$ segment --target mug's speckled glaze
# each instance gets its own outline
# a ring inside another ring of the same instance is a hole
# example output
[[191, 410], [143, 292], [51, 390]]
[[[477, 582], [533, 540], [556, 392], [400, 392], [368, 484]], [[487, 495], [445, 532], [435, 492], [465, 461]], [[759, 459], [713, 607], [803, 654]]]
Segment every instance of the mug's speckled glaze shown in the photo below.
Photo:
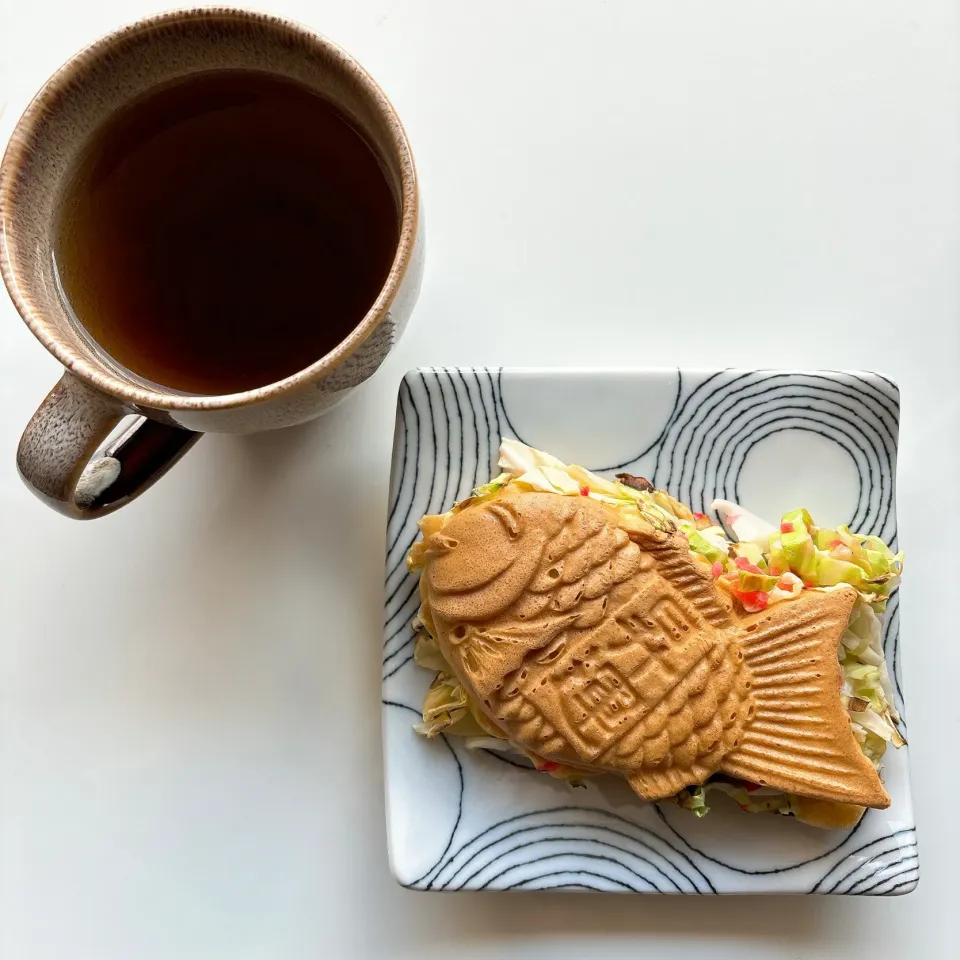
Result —
[[[78, 506], [73, 493], [84, 464], [121, 418], [133, 412], [185, 431], [243, 433], [294, 425], [324, 413], [378, 368], [404, 329], [418, 294], [423, 270], [423, 235], [414, 160], [402, 125], [383, 91], [357, 62], [331, 42], [294, 23], [259, 14], [224, 7], [172, 12], [131, 25], [94, 43], [66, 64], [45, 84], [20, 119], [0, 166], [0, 271], [20, 315], [39, 340], [69, 370], [30, 423], [21, 443], [17, 464], [29, 485], [53, 506], [74, 517], [96, 516], [115, 509], [157, 479], [177, 458], [158, 466], [131, 495], [91, 508]], [[160, 83], [210, 69], [259, 69], [301, 82], [334, 103], [361, 129], [381, 160], [400, 210], [400, 233], [393, 264], [380, 294], [360, 324], [334, 350], [290, 377], [243, 393], [215, 396], [180, 394], [136, 378], [93, 344], [71, 316], [58, 291], [52, 256], [58, 206], [65, 183], [88, 139], [111, 113]], [[74, 421], [86, 417], [90, 422], [79, 428]], [[92, 406], [83, 400], [100, 394]], [[185, 441], [177, 457], [191, 445]]]

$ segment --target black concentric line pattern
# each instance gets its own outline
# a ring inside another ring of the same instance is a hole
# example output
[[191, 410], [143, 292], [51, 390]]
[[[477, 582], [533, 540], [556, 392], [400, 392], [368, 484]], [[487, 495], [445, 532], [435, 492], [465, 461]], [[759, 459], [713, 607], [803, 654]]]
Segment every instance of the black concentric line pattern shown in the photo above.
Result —
[[[402, 449], [405, 462], [394, 479], [395, 490], [388, 525], [385, 622], [383, 653], [383, 679], [387, 679], [412, 660], [413, 631], [409, 625], [419, 605], [417, 578], [406, 570], [404, 558], [418, 535], [416, 523], [423, 514], [442, 512], [492, 475], [500, 427], [494, 372], [434, 369], [406, 376], [398, 396], [397, 429], [403, 433]], [[404, 482], [411, 472], [413, 484]]]
[[[575, 883], [563, 882], [552, 884], [534, 885], [541, 881], [555, 879], [559, 877], [592, 877], [600, 879], [606, 884], [620, 881], [614, 881], [602, 874], [586, 870], [565, 870], [561, 872], [543, 874], [508, 885], [499, 889], [508, 891], [522, 889], [533, 891], [572, 890], [578, 890], [590, 892], [610, 892], [609, 886], [597, 886], [582, 882]], [[644, 892], [625, 883], [621, 883], [621, 889], [630, 892]]]
[[[464, 786], [463, 769], [455, 751], [446, 736], [442, 734], [438, 739], [449, 751], [456, 765], [459, 779], [458, 805], [456, 818], [445, 847], [435, 863], [426, 871], [408, 886], [415, 887], [421, 884], [425, 878], [435, 871], [441, 864], [448, 853], [451, 847], [463, 814]], [[419, 710], [408, 705], [389, 700], [381, 699], [382, 706], [405, 711], [412, 714], [419, 719], [421, 715]]]
[[[456, 823], [437, 862], [410, 886], [421, 889], [565, 889], [717, 893], [711, 872], [765, 875], [789, 873], [819, 862], [827, 866], [811, 893], [896, 894], [914, 886], [918, 873], [915, 833], [904, 828], [850, 849], [869, 815], [828, 849], [803, 861], [764, 869], [747, 869], [724, 861], [691, 844], [656, 807], [662, 833], [605, 810], [573, 805], [538, 810], [498, 820], [468, 839], [456, 841], [465, 805], [465, 772], [456, 749], [446, 738], [440, 738], [456, 765], [460, 788]], [[859, 480], [857, 499], [850, 506], [849, 526], [896, 543], [894, 491], [899, 395], [894, 383], [875, 375], [722, 371], [688, 385], [679, 370], [673, 407], [656, 440], [645, 449], [604, 471], [629, 468], [650, 454], [655, 460], [651, 480], [701, 511], [716, 497], [739, 500], [739, 475], [758, 443], [787, 429], [816, 434], [839, 446], [851, 459]], [[384, 658], [385, 681], [412, 660], [410, 621], [417, 609], [416, 579], [406, 572], [402, 559], [417, 536], [416, 521], [424, 513], [441, 511], [496, 473], [496, 452], [501, 434], [535, 444], [535, 438], [519, 437], [503, 401], [502, 370], [434, 370], [408, 375], [398, 397], [397, 454], [389, 511]], [[883, 641], [900, 710], [903, 714], [899, 657], [899, 596], [895, 593], [888, 605]], [[505, 764], [527, 770], [526, 764], [493, 752], [485, 754]], [[415, 708], [387, 699], [384, 705], [418, 714]]]
[[780, 432], [793, 430], [820, 435], [838, 445], [852, 460], [859, 478], [858, 499], [847, 522], [856, 530], [870, 532], [895, 544], [896, 532], [893, 485], [896, 456], [896, 402], [891, 396], [879, 395], [859, 378], [839, 379], [820, 374], [746, 373], [722, 372], [708, 378], [685, 397], [664, 436], [653, 481], [696, 510], [705, 511], [714, 498], [740, 500], [739, 475], [751, 452], [763, 440]]
[[918, 852], [915, 828], [903, 828], [847, 852], [845, 859], [834, 865], [812, 888], [811, 893], [842, 894], [891, 892], [883, 889], [890, 882], [903, 880], [909, 875], [918, 874]]
[[644, 450], [627, 460], [616, 464], [594, 469], [598, 473], [611, 473], [622, 470], [629, 470], [634, 467], [644, 458], [653, 451], [660, 451], [668, 431], [672, 425], [679, 411], [683, 387], [683, 375], [681, 370], [677, 368], [676, 373], [677, 378], [676, 391], [671, 411], [658, 436]]
[[[428, 877], [426, 889], [454, 889], [502, 888], [499, 881], [518, 865], [530, 864], [539, 860], [534, 854], [557, 843], [587, 843], [599, 859], [611, 860], [629, 872], [634, 872], [660, 892], [693, 893], [716, 892], [710, 880], [689, 856], [678, 850], [658, 834], [627, 819], [607, 811], [570, 805], [560, 806], [500, 819], [448, 854]], [[530, 852], [517, 862], [500, 863], [522, 850]], [[592, 817], [594, 822], [578, 822], [575, 817], [585, 815]], [[549, 859], [558, 855], [547, 851], [540, 856]], [[578, 853], [569, 846], [565, 853], [575, 857]], [[615, 858], [607, 850], [615, 852], [626, 861]]]

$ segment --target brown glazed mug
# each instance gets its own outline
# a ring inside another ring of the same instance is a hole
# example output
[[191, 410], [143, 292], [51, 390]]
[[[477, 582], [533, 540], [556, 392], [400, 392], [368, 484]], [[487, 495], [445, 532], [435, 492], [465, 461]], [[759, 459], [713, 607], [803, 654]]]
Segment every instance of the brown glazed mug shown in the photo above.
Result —
[[[331, 42], [294, 23], [237, 9], [210, 8], [175, 12], [142, 21], [99, 40], [61, 67], [39, 92], [20, 119], [0, 165], [0, 270], [17, 310], [38, 339], [67, 369], [31, 419], [20, 441], [16, 463], [27, 485], [51, 507], [80, 520], [101, 516], [126, 504], [163, 475], [204, 432], [245, 433], [295, 425], [324, 413], [378, 368], [404, 329], [418, 294], [423, 270], [423, 237], [414, 161], [403, 127], [382, 90], [357, 62]], [[76, 323], [58, 291], [53, 261], [58, 205], [67, 180], [90, 137], [109, 115], [155, 86], [200, 71], [233, 68], [266, 71], [307, 85], [347, 114], [377, 152], [400, 212], [399, 238], [389, 275], [365, 318], [331, 352], [283, 380], [241, 393], [218, 396], [185, 394], [142, 381], [108, 356]], [[122, 420], [132, 414], [140, 417], [124, 433], [114, 436]]]

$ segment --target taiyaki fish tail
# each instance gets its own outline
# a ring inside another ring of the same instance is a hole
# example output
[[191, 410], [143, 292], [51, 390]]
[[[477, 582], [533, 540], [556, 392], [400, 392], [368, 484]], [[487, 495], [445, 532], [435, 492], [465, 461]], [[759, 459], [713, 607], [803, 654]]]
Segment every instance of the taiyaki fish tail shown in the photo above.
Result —
[[840, 698], [841, 676], [837, 650], [857, 593], [850, 587], [828, 592], [806, 591], [799, 597], [738, 621], [735, 630], [749, 675], [750, 697], [745, 726], [737, 746], [723, 758], [720, 769], [727, 774], [758, 784], [813, 798], [884, 809], [891, 804], [877, 773], [854, 739], [849, 718]]

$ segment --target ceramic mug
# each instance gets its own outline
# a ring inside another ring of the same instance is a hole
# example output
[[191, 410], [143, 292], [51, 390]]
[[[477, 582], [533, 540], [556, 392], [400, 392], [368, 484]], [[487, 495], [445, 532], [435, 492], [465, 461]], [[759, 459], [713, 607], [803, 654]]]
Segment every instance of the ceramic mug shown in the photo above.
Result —
[[[41, 342], [67, 369], [29, 423], [18, 446], [17, 465], [28, 486], [50, 506], [71, 517], [83, 519], [105, 515], [130, 501], [163, 475], [204, 432], [245, 433], [293, 425], [321, 415], [378, 368], [404, 329], [419, 291], [423, 267], [423, 239], [415, 165], [403, 127], [382, 90], [355, 60], [329, 41], [296, 24], [264, 15], [231, 9], [211, 8], [170, 13], [139, 22], [97, 41], [63, 66], [42, 88], [19, 121], [0, 165], [0, 270], [19, 314]], [[363, 320], [331, 352], [281, 381], [240, 393], [218, 396], [184, 394], [142, 381], [114, 361], [79, 327], [58, 291], [53, 262], [58, 207], [66, 182], [90, 137], [109, 115], [157, 85], [201, 71], [233, 68], [264, 71], [303, 83], [336, 105], [363, 133], [380, 158], [400, 212], [399, 236], [389, 276]], [[141, 418], [106, 447], [122, 420], [132, 414]]]

